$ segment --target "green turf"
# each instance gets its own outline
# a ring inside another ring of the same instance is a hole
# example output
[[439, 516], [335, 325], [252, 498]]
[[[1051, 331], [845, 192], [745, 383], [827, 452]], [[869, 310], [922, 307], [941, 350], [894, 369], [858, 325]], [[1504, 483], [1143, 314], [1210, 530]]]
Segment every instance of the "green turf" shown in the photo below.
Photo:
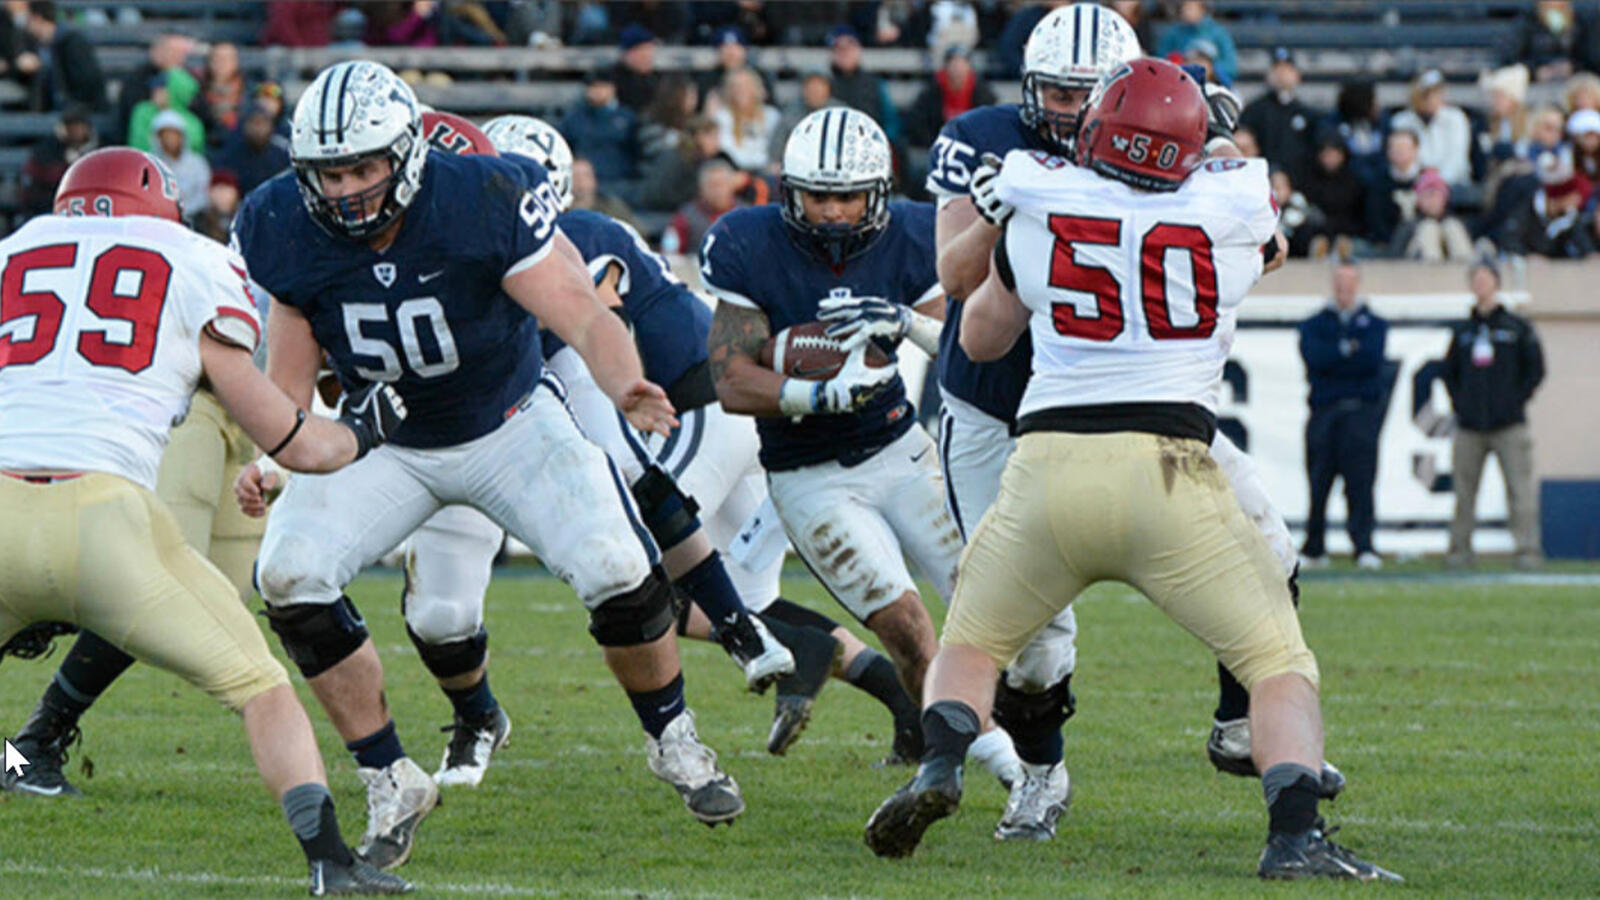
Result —
[[[673, 791], [649, 776], [638, 726], [584, 630], [583, 614], [564, 586], [550, 579], [497, 579], [489, 600], [494, 689], [516, 722], [514, 735], [479, 790], [454, 789], [422, 828], [416, 855], [403, 871], [423, 893], [505, 896], [906, 897], [1214, 896], [1389, 891], [1446, 896], [1595, 896], [1600, 889], [1600, 587], [1346, 577], [1321, 573], [1308, 583], [1302, 617], [1323, 669], [1329, 755], [1350, 777], [1347, 795], [1325, 810], [1347, 844], [1409, 878], [1402, 887], [1262, 885], [1251, 877], [1265, 827], [1258, 786], [1213, 772], [1201, 752], [1215, 692], [1212, 666], [1198, 644], [1124, 588], [1100, 587], [1080, 603], [1079, 716], [1068, 727], [1068, 759], [1077, 794], [1056, 841], [1042, 845], [996, 844], [990, 836], [1005, 797], [992, 777], [972, 771], [961, 814], [933, 828], [912, 861], [880, 862], [861, 843], [862, 824], [908, 772], [870, 767], [888, 751], [888, 716], [871, 700], [836, 681], [824, 694], [811, 727], [785, 760], [762, 753], [771, 700], [745, 695], [737, 669], [715, 647], [687, 644], [683, 656], [701, 732], [744, 788], [749, 810], [732, 828], [707, 829], [691, 820]], [[70, 773], [89, 796], [69, 802], [0, 796], [0, 897], [291, 896], [305, 890], [299, 855], [280, 813], [257, 782], [238, 726], [203, 697], [163, 673], [138, 666], [86, 718], [87, 742], [74, 753]], [[370, 575], [353, 586], [389, 667], [388, 694], [408, 748], [430, 771], [437, 765], [449, 709], [417, 662], [396, 613], [397, 578]], [[347, 834], [360, 833], [363, 800], [348, 756], [315, 706], [312, 710]], [[0, 723], [16, 729], [51, 671], [51, 663], [5, 663]], [[838, 614], [807, 578], [785, 584], [791, 596]]]

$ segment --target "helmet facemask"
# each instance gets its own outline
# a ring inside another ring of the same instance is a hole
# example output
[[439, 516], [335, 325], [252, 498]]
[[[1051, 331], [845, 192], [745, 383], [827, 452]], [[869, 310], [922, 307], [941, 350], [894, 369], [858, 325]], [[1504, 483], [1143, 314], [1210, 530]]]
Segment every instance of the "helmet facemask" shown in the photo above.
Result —
[[[888, 200], [890, 186], [887, 179], [847, 186], [835, 184], [823, 185], [810, 183], [785, 175], [780, 180], [780, 200], [783, 220], [799, 237], [806, 248], [821, 260], [836, 268], [869, 249], [883, 231], [889, 219]], [[867, 195], [862, 217], [855, 223], [812, 223], [806, 220], [802, 192], [814, 195], [861, 193]]]
[[1059, 112], [1049, 109], [1044, 101], [1044, 92], [1047, 86], [1069, 91], [1089, 92], [1094, 88], [1095, 82], [1037, 72], [1026, 72], [1023, 77], [1020, 115], [1025, 124], [1035, 129], [1048, 147], [1059, 155], [1070, 155], [1074, 147], [1083, 109], [1087, 104], [1087, 98], [1080, 106], [1078, 112], [1071, 113]]
[[[369, 238], [381, 232], [396, 221], [408, 205], [399, 201], [397, 194], [406, 157], [410, 153], [412, 137], [406, 134], [391, 148], [357, 156], [318, 160], [303, 160], [294, 162], [294, 168], [304, 201], [313, 218], [325, 229], [336, 236], [357, 240]], [[390, 173], [371, 186], [355, 193], [337, 197], [327, 197], [322, 188], [321, 171], [325, 169], [352, 167], [368, 160], [389, 159]], [[369, 213], [375, 204], [376, 210]]]

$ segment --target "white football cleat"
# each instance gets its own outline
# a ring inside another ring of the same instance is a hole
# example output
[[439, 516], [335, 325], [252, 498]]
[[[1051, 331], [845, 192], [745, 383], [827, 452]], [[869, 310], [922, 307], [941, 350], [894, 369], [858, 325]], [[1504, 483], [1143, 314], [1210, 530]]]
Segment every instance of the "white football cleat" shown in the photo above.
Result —
[[403, 757], [384, 769], [358, 768], [357, 773], [367, 788], [367, 828], [355, 852], [368, 863], [379, 869], [390, 869], [406, 863], [412, 850], [415, 833], [420, 821], [439, 803], [439, 788], [432, 778], [408, 757]]
[[733, 820], [744, 811], [745, 805], [737, 783], [716, 765], [716, 753], [700, 741], [695, 730], [693, 712], [687, 708], [671, 721], [659, 739], [650, 738], [648, 748], [648, 763], [652, 773], [678, 790], [691, 814], [698, 820], [710, 827]]
[[744, 670], [748, 689], [755, 693], [763, 693], [776, 681], [795, 672], [795, 660], [789, 648], [777, 641], [759, 618], [742, 611], [734, 621], [717, 626], [717, 638], [734, 661]]
[[1049, 841], [1055, 836], [1056, 825], [1070, 803], [1071, 781], [1063, 762], [1047, 765], [1036, 765], [1023, 762], [1021, 766], [1022, 776], [1012, 788], [1004, 813], [994, 833], [995, 840], [1003, 841], [1016, 840]]
[[454, 786], [476, 787], [481, 783], [493, 754], [507, 743], [511, 729], [511, 721], [502, 708], [497, 707], [489, 718], [481, 722], [469, 722], [458, 718], [443, 730], [451, 733], [440, 767], [433, 777], [439, 787]]

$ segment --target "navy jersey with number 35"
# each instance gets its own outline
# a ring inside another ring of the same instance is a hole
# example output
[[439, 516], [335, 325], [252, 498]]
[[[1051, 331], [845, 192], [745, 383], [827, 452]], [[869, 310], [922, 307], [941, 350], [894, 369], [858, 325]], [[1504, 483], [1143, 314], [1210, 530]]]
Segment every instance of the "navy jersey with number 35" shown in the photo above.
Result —
[[[777, 205], [737, 209], [722, 216], [707, 235], [701, 248], [701, 274], [706, 285], [721, 301], [765, 312], [773, 335], [786, 327], [816, 320], [821, 300], [833, 296], [879, 297], [911, 306], [938, 295], [939, 287], [935, 266], [933, 208], [928, 204], [897, 201], [890, 204], [890, 218], [883, 234], [865, 251], [836, 271], [795, 243]], [[795, 421], [783, 416], [758, 418], [762, 465], [771, 472], [832, 461], [850, 465], [863, 461], [908, 431], [915, 417], [898, 373], [887, 388], [856, 413], [808, 416]]]
[[245, 258], [254, 279], [278, 301], [301, 311], [346, 389], [371, 381], [392, 382], [405, 401], [408, 416], [392, 440], [398, 445], [422, 448], [457, 445], [491, 432], [535, 385], [542, 369], [536, 320], [505, 293], [500, 284], [507, 275], [539, 262], [551, 249], [558, 206], [548, 183], [532, 181], [529, 170], [494, 157], [429, 154], [420, 187], [391, 246], [379, 253], [364, 243], [332, 237], [308, 216], [292, 172], [281, 174], [250, 193], [234, 222], [234, 244]]

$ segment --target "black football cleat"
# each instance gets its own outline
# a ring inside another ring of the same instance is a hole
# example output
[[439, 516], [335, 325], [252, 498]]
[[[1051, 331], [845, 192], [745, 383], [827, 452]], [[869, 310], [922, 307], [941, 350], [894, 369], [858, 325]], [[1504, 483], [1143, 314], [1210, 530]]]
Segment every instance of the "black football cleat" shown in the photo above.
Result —
[[410, 893], [414, 889], [410, 883], [397, 875], [379, 870], [363, 860], [356, 858], [346, 865], [329, 860], [314, 860], [309, 863], [309, 892], [311, 896], [370, 895], [393, 895]]
[[769, 732], [767, 751], [774, 755], [784, 755], [800, 735], [808, 723], [815, 700], [826, 685], [842, 650], [842, 644], [829, 634], [814, 628], [784, 629], [784, 639], [794, 658], [795, 672], [778, 680], [774, 719]]
[[962, 767], [959, 762], [952, 764], [936, 760], [923, 762], [913, 779], [880, 805], [866, 824], [865, 841], [874, 853], [880, 857], [901, 858], [910, 856], [919, 844], [925, 832], [934, 822], [952, 815], [959, 808], [962, 792]]
[[74, 721], [41, 702], [12, 742], [16, 749], [28, 762], [19, 774], [10, 769], [0, 774], [0, 786], [9, 791], [46, 797], [81, 796], [81, 791], [67, 780], [64, 771], [68, 758], [68, 748], [80, 739], [81, 733]]
[[1319, 817], [1314, 828], [1298, 834], [1272, 833], [1258, 863], [1258, 877], [1270, 880], [1295, 880], [1321, 878], [1341, 880], [1403, 882], [1402, 877], [1357, 857], [1352, 851], [1333, 842], [1329, 837], [1337, 828], [1326, 828], [1324, 821]]

